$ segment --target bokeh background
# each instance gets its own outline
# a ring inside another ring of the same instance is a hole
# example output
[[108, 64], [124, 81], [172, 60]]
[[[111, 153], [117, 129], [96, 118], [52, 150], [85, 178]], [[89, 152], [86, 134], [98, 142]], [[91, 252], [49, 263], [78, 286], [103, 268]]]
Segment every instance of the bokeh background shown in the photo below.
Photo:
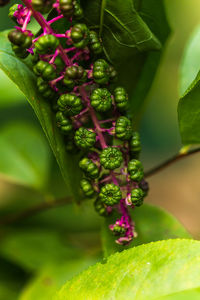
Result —
[[[62, 187], [62, 182], [54, 159], [38, 122], [32, 110], [22, 94], [7, 78], [1, 71], [0, 73], [0, 169], [4, 171], [4, 175], [0, 175], [0, 202], [4, 203], [12, 199], [13, 195], [21, 199], [26, 197], [21, 195], [22, 191], [21, 183], [15, 185], [6, 174], [15, 176], [17, 172], [19, 177], [26, 178], [27, 183], [36, 186], [42, 185], [45, 192], [53, 189], [58, 196], [62, 196], [65, 192]], [[200, 0], [165, 0], [169, 20], [172, 29], [172, 33], [168, 41], [167, 46], [162, 59], [162, 62], [151, 90], [148, 99], [147, 107], [142, 119], [141, 132], [143, 148], [142, 159], [146, 169], [147, 169], [159, 163], [177, 152], [181, 147], [181, 142], [178, 129], [177, 114], [179, 75], [179, 68], [184, 48], [189, 37], [200, 21]], [[200, 166], [200, 154], [181, 161], [149, 179], [150, 187], [150, 192], [146, 201], [163, 207], [176, 216], [196, 238], [200, 237], [200, 186], [199, 182]], [[0, 30], [11, 28], [14, 24], [7, 18], [7, 7], [0, 10]], [[33, 163], [31, 171], [26, 163], [31, 157], [26, 157], [24, 163], [24, 157], [22, 153], [22, 147], [28, 147], [37, 149], [32, 157]], [[29, 146], [20, 144], [17, 151], [12, 149], [12, 145], [17, 141], [18, 144], [21, 139], [26, 135]], [[43, 154], [42, 166], [37, 170], [37, 158]], [[6, 168], [6, 160], [12, 160], [15, 162], [8, 171]], [[24, 186], [24, 195], [29, 194], [27, 189]], [[47, 177], [51, 172], [51, 178]], [[9, 143], [9, 147], [4, 146]], [[36, 197], [33, 192], [32, 197]], [[54, 184], [50, 184], [53, 180]]]

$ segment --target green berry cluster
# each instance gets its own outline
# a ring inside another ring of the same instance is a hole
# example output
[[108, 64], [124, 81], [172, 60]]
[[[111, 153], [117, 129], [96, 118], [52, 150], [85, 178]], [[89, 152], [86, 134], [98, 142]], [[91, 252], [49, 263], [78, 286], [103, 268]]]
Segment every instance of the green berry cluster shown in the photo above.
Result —
[[[126, 114], [128, 107], [128, 95], [125, 89], [117, 84], [117, 73], [115, 69], [106, 59], [101, 39], [96, 31], [83, 22], [83, 11], [78, 0], [31, 0], [32, 7], [27, 15], [25, 26], [29, 21], [31, 15], [35, 17], [43, 28], [34, 38], [30, 31], [23, 29], [27, 26], [10, 31], [8, 35], [14, 52], [21, 58], [26, 58], [30, 52], [32, 56], [32, 69], [37, 78], [37, 88], [40, 94], [52, 104], [52, 109], [55, 113], [55, 122], [63, 137], [67, 151], [75, 153], [75, 148], [80, 157], [79, 166], [83, 174], [80, 184], [81, 190], [85, 198], [95, 198], [94, 207], [100, 216], [106, 216], [116, 209], [123, 217], [110, 227], [115, 235], [126, 237], [128, 242], [133, 233], [133, 227], [128, 212], [128, 206], [134, 206], [139, 207], [147, 193], [144, 183], [144, 173], [142, 164], [138, 158], [141, 151], [141, 145], [139, 133], [133, 130], [133, 124]], [[65, 18], [66, 28], [65, 33], [54, 31], [52, 23]], [[40, 13], [45, 14], [53, 8], [58, 14], [47, 22]], [[9, 14], [11, 18], [15, 18], [18, 6], [14, 5], [10, 10]], [[22, 20], [25, 15], [21, 14]]]

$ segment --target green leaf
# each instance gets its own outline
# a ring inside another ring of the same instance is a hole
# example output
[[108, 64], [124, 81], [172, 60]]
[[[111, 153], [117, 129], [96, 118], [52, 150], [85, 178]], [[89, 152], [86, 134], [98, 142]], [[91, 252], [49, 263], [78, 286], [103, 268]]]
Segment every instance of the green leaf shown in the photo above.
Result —
[[6, 74], [18, 87], [23, 93], [26, 97], [33, 108], [39, 120], [51, 146], [58, 163], [63, 176], [68, 187], [79, 202], [80, 196], [77, 187], [79, 183], [79, 179], [80, 173], [78, 166], [78, 160], [77, 156], [66, 154], [65, 145], [63, 139], [55, 123], [54, 114], [51, 109], [50, 104], [40, 96], [38, 94], [36, 86], [35, 77], [31, 70], [27, 61], [23, 61], [15, 57], [11, 49], [10, 43], [7, 38], [7, 32], [2, 32], [0, 35], [0, 67]]
[[180, 67], [180, 95], [184, 95], [185, 92], [195, 79], [200, 69], [200, 62], [199, 58], [200, 46], [200, 25], [198, 25], [195, 29], [188, 41], [185, 48]]
[[67, 241], [67, 239], [65, 235], [50, 229], [32, 228], [31, 227], [27, 229], [16, 230], [12, 229], [10, 233], [6, 231], [1, 239], [1, 247], [0, 252], [3, 257], [10, 260], [28, 270], [39, 270], [51, 263], [59, 264], [65, 261], [70, 258], [77, 258], [80, 256], [80, 252], [75, 247], [71, 247]]
[[132, 0], [125, 1], [119, 0], [101, 1], [83, 0], [82, 3], [85, 13], [85, 18], [90, 27], [99, 28], [104, 47], [104, 51], [107, 58], [114, 66], [117, 70], [119, 79], [118, 84], [125, 86], [130, 94], [130, 114], [138, 114], [143, 108], [144, 101], [150, 88], [160, 60], [161, 55], [160, 51], [153, 52], [149, 50], [159, 49], [159, 40], [163, 46], [169, 34], [169, 27], [166, 18], [163, 1], [149, 0], [140, 1]]
[[98, 263], [66, 283], [57, 295], [57, 300], [71, 300], [69, 299], [78, 300], [93, 299], [97, 300], [112, 299], [119, 300], [123, 299], [130, 300], [134, 299], [138, 300], [155, 299], [175, 293], [184, 291], [191, 289], [200, 287], [200, 271], [199, 267], [200, 259], [200, 242], [191, 240], [179, 240], [173, 240], [161, 241], [140, 246], [110, 256], [105, 264]]
[[84, 259], [79, 259], [68, 261], [63, 262], [63, 264], [51, 265], [48, 266], [41, 271], [38, 276], [31, 281], [25, 288], [21, 294], [18, 300], [47, 300], [52, 299], [52, 295], [56, 293], [56, 291], [62, 287], [66, 281], [70, 279], [77, 274], [96, 262], [96, 260], [91, 258], [86, 258]]
[[43, 136], [39, 130], [35, 128], [30, 124], [24, 123], [12, 123], [0, 129], [0, 172], [9, 177], [17, 183], [25, 185], [39, 189], [44, 189], [45, 186], [48, 179], [48, 176], [50, 160], [49, 149]]
[[138, 245], [155, 241], [167, 239], [178, 238], [190, 238], [190, 236], [182, 225], [172, 216], [161, 208], [151, 205], [145, 204], [141, 207], [136, 209], [131, 213], [132, 219], [135, 224], [135, 230], [137, 235], [132, 242], [127, 246], [121, 246], [115, 243], [115, 239], [116, 239], [108, 228], [109, 224], [113, 224], [118, 217], [117, 215], [105, 219], [102, 230], [102, 235], [104, 252], [104, 256], [106, 257], [119, 251], [123, 251], [125, 249], [131, 248]]
[[181, 67], [180, 86], [181, 93], [185, 92], [180, 99], [178, 106], [178, 116], [180, 132], [183, 144], [200, 144], [200, 130], [199, 132], [200, 124], [200, 72], [199, 74], [200, 68], [199, 60], [198, 56], [200, 48], [200, 40], [199, 38], [200, 30], [199, 26], [189, 41], [184, 55]]
[[184, 290], [184, 291], [172, 294], [172, 295], [165, 296], [160, 298], [155, 299], [157, 300], [186, 300], [190, 299], [195, 300], [199, 300], [200, 298], [200, 288], [194, 289]]

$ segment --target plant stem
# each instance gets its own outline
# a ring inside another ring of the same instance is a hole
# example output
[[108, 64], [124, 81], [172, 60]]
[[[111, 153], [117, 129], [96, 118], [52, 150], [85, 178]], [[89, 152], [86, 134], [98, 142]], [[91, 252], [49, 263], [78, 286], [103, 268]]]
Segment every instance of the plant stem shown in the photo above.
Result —
[[[30, 1], [28, 0], [22, 0], [26, 6], [32, 13], [32, 14], [35, 19], [46, 32], [48, 34], [55, 34], [49, 23], [46, 20], [40, 13], [35, 11], [32, 6]], [[66, 64], [67, 66], [71, 65], [71, 62], [67, 55], [66, 55], [64, 50], [60, 44], [58, 47], [58, 48], [61, 57]]]
[[179, 153], [170, 158], [159, 165], [155, 167], [144, 173], [146, 178], [154, 175], [168, 167], [174, 163], [184, 158], [185, 157], [187, 157], [199, 152], [200, 152], [200, 148], [195, 148], [197, 149], [190, 150], [187, 152], [183, 153]]

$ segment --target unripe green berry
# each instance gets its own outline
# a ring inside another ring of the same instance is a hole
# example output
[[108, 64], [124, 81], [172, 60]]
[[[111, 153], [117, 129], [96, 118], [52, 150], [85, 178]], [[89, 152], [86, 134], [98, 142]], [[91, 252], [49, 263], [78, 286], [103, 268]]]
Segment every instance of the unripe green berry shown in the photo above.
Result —
[[90, 181], [86, 179], [82, 179], [80, 183], [81, 187], [81, 188], [83, 192], [86, 197], [92, 197], [94, 194], [94, 190], [92, 185]]
[[94, 31], [90, 31], [89, 36], [89, 47], [92, 52], [97, 55], [101, 53], [103, 50], [102, 45], [99, 38], [97, 33]]
[[100, 162], [102, 166], [106, 169], [113, 170], [119, 167], [120, 167], [121, 164], [123, 160], [122, 152], [117, 148], [113, 147], [108, 147], [104, 149], [103, 149], [100, 155]]
[[71, 32], [71, 37], [73, 44], [76, 48], [83, 48], [88, 45], [89, 39], [89, 31], [88, 27], [84, 24], [76, 24], [72, 27]]
[[130, 149], [131, 154], [132, 156], [137, 158], [138, 157], [140, 152], [141, 152], [141, 145], [140, 136], [138, 132], [133, 132], [132, 136], [129, 143]]
[[81, 66], [77, 66], [75, 65], [68, 67], [65, 72], [65, 76], [63, 80], [63, 83], [70, 89], [71, 89], [76, 85], [77, 85], [81, 84], [87, 80], [87, 74], [83, 67]]
[[128, 163], [128, 171], [130, 175], [130, 178], [134, 181], [139, 182], [143, 179], [144, 175], [144, 172], [142, 164], [139, 160], [134, 159], [132, 160]]
[[109, 71], [108, 73], [109, 66], [107, 62], [103, 59], [98, 59], [100, 60], [95, 61], [93, 67], [93, 77], [95, 82], [99, 84], [107, 84], [109, 80]]
[[117, 236], [122, 235], [124, 235], [126, 231], [126, 228], [119, 225], [114, 225], [112, 229], [113, 234]]
[[54, 64], [56, 68], [56, 71], [59, 75], [60, 73], [64, 68], [65, 66], [65, 64], [61, 57], [59, 56], [58, 55], [55, 59]]
[[99, 177], [99, 169], [95, 163], [91, 160], [85, 157], [86, 158], [81, 159], [80, 163], [79, 161], [79, 166], [83, 172], [84, 172], [86, 176], [92, 179], [95, 179]]
[[59, 0], [59, 7], [62, 13], [65, 17], [72, 17], [74, 12], [74, 9], [73, 0]]
[[82, 18], [83, 16], [83, 10], [78, 2], [78, 1], [75, 0], [74, 3], [74, 12], [73, 17], [78, 20]]
[[92, 93], [90, 98], [91, 100], [91, 104], [95, 109], [95, 110], [99, 112], [103, 112], [107, 111], [111, 108], [112, 104], [112, 100], [110, 92], [105, 88], [96, 88]]
[[101, 201], [98, 197], [94, 203], [94, 207], [96, 211], [100, 216], [104, 216], [104, 217], [108, 216], [108, 213], [106, 207]]
[[48, 84], [48, 83], [44, 81], [41, 77], [38, 77], [37, 82], [37, 86], [38, 90], [44, 98], [51, 99], [54, 97], [55, 97], [55, 93]]
[[124, 88], [122, 87], [117, 87], [114, 91], [114, 99], [117, 107], [120, 111], [124, 111], [127, 107], [128, 101], [128, 96]]
[[131, 122], [127, 117], [123, 116], [122, 116], [117, 119], [115, 127], [115, 131], [116, 137], [122, 140], [129, 140], [131, 138], [132, 134], [132, 129]]
[[22, 46], [24, 44], [26, 37], [26, 35], [22, 32], [20, 30], [14, 29], [15, 30], [11, 30], [8, 34], [8, 38], [12, 44], [19, 46]]
[[94, 132], [83, 127], [80, 127], [75, 133], [74, 139], [77, 146], [81, 149], [89, 149], [94, 146], [94, 145], [96, 141], [96, 134]]
[[16, 56], [20, 58], [25, 59], [29, 54], [28, 50], [27, 52], [26, 49], [22, 49], [21, 47], [16, 45], [12, 45], [12, 49]]
[[47, 62], [40, 60], [39, 60], [33, 68], [34, 73], [38, 76], [42, 77], [45, 81], [54, 80], [52, 79], [56, 78], [56, 72], [53, 66]]
[[114, 206], [112, 205], [118, 204], [122, 197], [122, 193], [121, 192], [120, 187], [112, 183], [111, 184], [107, 184], [101, 188], [101, 190], [99, 194], [99, 199], [105, 204], [109, 206]]
[[73, 128], [71, 120], [70, 120], [61, 112], [57, 112], [56, 115], [56, 123], [57, 125], [60, 129], [62, 133], [67, 135], [68, 134], [73, 130]]
[[52, 5], [53, 1], [49, 0], [32, 0], [31, 3], [34, 9], [35, 10], [40, 12], [44, 14], [49, 12], [49, 11], [52, 7]]
[[59, 40], [54, 36], [50, 34], [45, 34], [47, 35], [42, 36], [36, 41], [35, 46], [36, 51], [40, 54], [44, 54], [53, 53], [58, 46], [59, 44]]
[[143, 201], [145, 196], [145, 192], [143, 190], [139, 188], [136, 188], [132, 190], [131, 195], [131, 200], [132, 204], [138, 207], [142, 205], [143, 203]]
[[74, 116], [78, 114], [79, 114], [82, 109], [82, 103], [80, 98], [73, 94], [64, 94], [60, 96], [58, 100], [58, 106], [60, 111], [65, 112], [63, 113], [67, 116]]

